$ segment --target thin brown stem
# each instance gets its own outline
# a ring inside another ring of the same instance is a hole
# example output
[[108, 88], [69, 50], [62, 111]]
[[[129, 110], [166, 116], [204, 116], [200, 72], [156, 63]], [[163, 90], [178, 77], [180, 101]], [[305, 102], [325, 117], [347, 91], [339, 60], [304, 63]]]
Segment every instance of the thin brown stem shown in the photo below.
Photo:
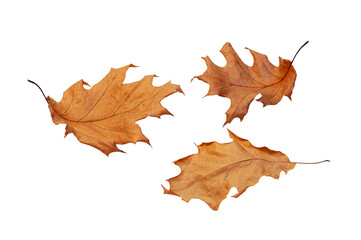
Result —
[[45, 99], [48, 104], [49, 102], [43, 91], [38, 84], [28, 79], [28, 83], [29, 82], [37, 86], [41, 92]]
[[292, 64], [300, 50], [307, 44], [310, 42], [308, 41], [306, 41], [299, 49], [294, 56], [294, 57], [291, 62], [291, 66]]
[[283, 80], [287, 75], [295, 59], [297, 55], [304, 46], [310, 42], [308, 41], [306, 41], [298, 50], [294, 56], [288, 69], [286, 73], [282, 79]]
[[324, 161], [314, 162], [293, 162], [291, 163], [302, 164], [317, 164], [326, 162], [330, 162], [330, 160], [322, 160]]

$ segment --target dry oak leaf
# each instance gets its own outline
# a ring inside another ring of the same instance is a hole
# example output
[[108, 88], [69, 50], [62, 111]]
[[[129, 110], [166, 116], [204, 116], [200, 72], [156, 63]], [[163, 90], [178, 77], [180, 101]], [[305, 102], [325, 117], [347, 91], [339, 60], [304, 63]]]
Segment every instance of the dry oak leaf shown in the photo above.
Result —
[[258, 148], [253, 146], [250, 142], [237, 136], [228, 129], [230, 136], [233, 140], [232, 142], [223, 144], [215, 142], [201, 144], [198, 148], [199, 152], [176, 161], [175, 164], [181, 168], [181, 172], [178, 176], [168, 179], [170, 186], [169, 190], [163, 187], [165, 194], [172, 194], [181, 197], [184, 201], [188, 202], [193, 198], [201, 199], [209, 205], [211, 209], [217, 210], [221, 202], [226, 198], [229, 191], [232, 187], [236, 187], [238, 192], [234, 197], [240, 196], [247, 188], [256, 184], [262, 176], [269, 176], [278, 179], [280, 175], [281, 171], [287, 172], [295, 167], [296, 163], [290, 162], [287, 156], [280, 152], [271, 150], [265, 147]]
[[[274, 105], [281, 101], [284, 95], [291, 99], [291, 95], [295, 84], [296, 76], [296, 72], [290, 60], [283, 59], [279, 56], [279, 68], [270, 63], [267, 56], [247, 48], [252, 54], [254, 59], [254, 63], [251, 67], [247, 65], [242, 61], [233, 48], [230, 43], [226, 43], [220, 51], [224, 56], [227, 61], [226, 67], [220, 67], [214, 64], [207, 55], [204, 59], [208, 68], [202, 75], [194, 77], [209, 84], [210, 88], [207, 95], [218, 95], [224, 97], [230, 98], [231, 102], [231, 106], [226, 113], [227, 117], [225, 124], [229, 123], [235, 118], [239, 117], [241, 121], [247, 113], [251, 102], [258, 94], [262, 94], [262, 97], [256, 100], [263, 103], [264, 106], [269, 105]], [[306, 42], [300, 49], [308, 43]]]
[[159, 117], [165, 114], [171, 114], [161, 105], [160, 101], [167, 96], [176, 92], [182, 92], [180, 86], [169, 83], [159, 87], [152, 86], [152, 82], [154, 75], [145, 76], [142, 80], [128, 84], [123, 84], [128, 68], [135, 67], [133, 64], [117, 69], [112, 68], [108, 74], [98, 83], [88, 90], [83, 87], [83, 85], [89, 85], [82, 80], [77, 82], [64, 92], [61, 102], [57, 102], [50, 97], [46, 97], [54, 124], [66, 124], [66, 129], [65, 136], [70, 133], [74, 134], [80, 142], [90, 145], [98, 149], [107, 155], [115, 151], [124, 152], [117, 148], [116, 144], [134, 143], [140, 141], [145, 142], [149, 144], [149, 140], [144, 136], [139, 126], [135, 122], [148, 116]]

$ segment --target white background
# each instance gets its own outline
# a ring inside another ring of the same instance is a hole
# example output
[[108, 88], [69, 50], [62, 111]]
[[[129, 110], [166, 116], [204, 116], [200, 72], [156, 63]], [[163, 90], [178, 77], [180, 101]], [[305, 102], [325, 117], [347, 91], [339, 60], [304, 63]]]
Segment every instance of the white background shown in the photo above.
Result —
[[[360, 62], [361, 46], [360, 27], [361, 19], [357, 1], [179, 1], [72, 1], [0, 1], [0, 102], [1, 106], [0, 197], [0, 239], [196, 239], [360, 239], [360, 153]], [[159, 76], [153, 84], [160, 85], [170, 80], [182, 86], [186, 96], [176, 93], [161, 102], [175, 117], [147, 118], [138, 122], [146, 136], [150, 139], [152, 147], [142, 143], [118, 146], [128, 154], [114, 153], [107, 157], [95, 148], [79, 143], [72, 134], [64, 139], [64, 125], [55, 126], [52, 122], [47, 105], [38, 89], [25, 80], [30, 79], [38, 83], [46, 94], [59, 101], [64, 91], [81, 78], [93, 86], [111, 70], [132, 63], [141, 67], [128, 70], [126, 82], [138, 81], [144, 75], [155, 74]], [[171, 162], [197, 152], [195, 145], [210, 141], [229, 142], [227, 128], [256, 145], [282, 151], [294, 162], [313, 162], [329, 159], [333, 162], [316, 165], [300, 165], [278, 180], [265, 177], [238, 198], [229, 197], [223, 201], [218, 211], [213, 211], [201, 200], [191, 200], [188, 204], [177, 197], [163, 194], [161, 184], [168, 186], [165, 180], [178, 174], [180, 170]], [[216, 64], [224, 66], [225, 60], [219, 51], [225, 42], [230, 42], [245, 62], [251, 66], [253, 59], [244, 46], [268, 55], [271, 62], [278, 65], [278, 55], [291, 60], [299, 47], [307, 40], [311, 41], [299, 54], [294, 63], [298, 75], [291, 102], [286, 97], [277, 105], [263, 108], [261, 103], [253, 102], [247, 115], [242, 123], [237, 119], [222, 129], [230, 100], [216, 96], [205, 97], [209, 86], [198, 80], [190, 81], [193, 76], [202, 74], [206, 67], [201, 57], [209, 55]]]

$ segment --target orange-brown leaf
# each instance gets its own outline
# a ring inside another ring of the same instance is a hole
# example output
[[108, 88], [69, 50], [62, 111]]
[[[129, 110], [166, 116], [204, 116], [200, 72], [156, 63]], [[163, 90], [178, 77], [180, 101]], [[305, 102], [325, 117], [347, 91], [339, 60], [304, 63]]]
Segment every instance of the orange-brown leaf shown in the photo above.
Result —
[[290, 162], [287, 156], [280, 152], [271, 150], [265, 147], [259, 148], [255, 147], [247, 140], [241, 138], [229, 131], [230, 137], [234, 140], [229, 143], [221, 144], [216, 142], [204, 143], [198, 147], [199, 151], [197, 154], [191, 155], [175, 162], [175, 164], [181, 168], [181, 172], [178, 176], [168, 179], [170, 186], [170, 190], [164, 189], [165, 193], [175, 195], [180, 197], [187, 202], [193, 198], [197, 198], [206, 202], [213, 210], [217, 210], [220, 204], [226, 197], [229, 191], [232, 187], [236, 187], [238, 192], [234, 197], [240, 196], [247, 188], [256, 184], [262, 176], [269, 176], [278, 179], [280, 175], [281, 171], [287, 172], [295, 167], [296, 163]]
[[276, 67], [269, 62], [267, 56], [249, 49], [254, 59], [254, 63], [251, 67], [247, 65], [242, 61], [233, 48], [230, 43], [226, 43], [221, 50], [221, 52], [227, 61], [226, 67], [219, 67], [212, 62], [208, 56], [204, 58], [208, 69], [201, 75], [195, 77], [211, 85], [207, 95], [218, 95], [224, 97], [230, 98], [231, 102], [231, 106], [226, 113], [227, 117], [225, 124], [230, 123], [233, 119], [239, 117], [241, 121], [247, 113], [250, 104], [258, 94], [262, 94], [262, 98], [256, 99], [265, 105], [274, 105], [281, 101], [282, 97], [286, 96], [290, 98], [294, 87], [296, 76], [296, 72], [290, 61], [279, 57], [279, 67]]
[[47, 98], [53, 122], [56, 124], [66, 124], [66, 131], [65, 136], [70, 133], [74, 134], [80, 142], [93, 146], [108, 155], [112, 152], [120, 151], [115, 144], [134, 143], [140, 141], [149, 143], [149, 141], [143, 134], [139, 126], [135, 122], [148, 116], [160, 117], [161, 115], [170, 114], [160, 103], [161, 100], [171, 94], [181, 91], [180, 87], [169, 82], [162, 86], [158, 87], [153, 87], [152, 82], [154, 75], [146, 76], [141, 80], [130, 84], [123, 84], [128, 68], [135, 66], [129, 65], [122, 68], [116, 69], [111, 69], [109, 73], [97, 84], [87, 91], [82, 85], [89, 85], [81, 80], [76, 83], [64, 92], [62, 100], [58, 103], [50, 97]]

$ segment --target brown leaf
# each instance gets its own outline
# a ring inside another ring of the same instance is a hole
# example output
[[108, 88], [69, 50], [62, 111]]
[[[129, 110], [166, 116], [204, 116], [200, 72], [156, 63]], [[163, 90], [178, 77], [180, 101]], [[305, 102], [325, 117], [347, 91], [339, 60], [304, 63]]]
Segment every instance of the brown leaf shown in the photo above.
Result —
[[89, 85], [81, 80], [76, 83], [64, 92], [62, 100], [58, 102], [47, 96], [48, 105], [51, 113], [52, 119], [55, 124], [66, 124], [66, 129], [65, 136], [70, 133], [74, 134], [80, 142], [93, 146], [108, 156], [111, 152], [122, 151], [117, 148], [116, 144], [134, 143], [140, 141], [148, 143], [150, 142], [143, 134], [140, 128], [135, 122], [149, 116], [159, 117], [164, 114], [171, 114], [160, 103], [161, 100], [171, 94], [182, 91], [180, 87], [169, 82], [162, 86], [158, 87], [153, 87], [152, 82], [154, 75], [146, 76], [140, 81], [128, 84], [123, 84], [128, 67], [136, 67], [131, 64], [122, 68], [116, 69], [111, 69], [109, 73], [99, 83], [95, 85], [89, 90], [85, 89], [83, 85]]
[[295, 167], [296, 163], [290, 162], [287, 156], [280, 152], [271, 150], [265, 147], [259, 148], [255, 147], [247, 140], [241, 138], [229, 131], [230, 137], [234, 140], [229, 143], [221, 144], [216, 142], [204, 143], [198, 147], [199, 152], [179, 160], [174, 163], [181, 168], [181, 174], [168, 180], [170, 187], [169, 191], [163, 187], [165, 193], [175, 195], [181, 197], [184, 201], [188, 202], [193, 198], [197, 198], [206, 202], [213, 210], [217, 210], [220, 204], [226, 197], [229, 191], [233, 187], [237, 187], [238, 193], [232, 197], [239, 197], [247, 188], [256, 184], [262, 176], [269, 176], [278, 179], [280, 175], [281, 171], [287, 172]]
[[281, 101], [283, 94], [291, 99], [291, 95], [294, 87], [296, 76], [296, 72], [290, 61], [279, 57], [279, 67], [276, 67], [269, 62], [267, 56], [249, 49], [254, 59], [254, 63], [251, 67], [242, 62], [242, 61], [233, 48], [230, 43], [226, 43], [221, 50], [227, 61], [226, 67], [219, 67], [212, 62], [208, 56], [204, 58], [208, 69], [201, 75], [195, 77], [211, 85], [207, 95], [218, 95], [224, 97], [230, 98], [231, 102], [231, 106], [226, 113], [227, 117], [225, 124], [229, 123], [235, 118], [239, 117], [241, 121], [247, 113], [250, 104], [259, 93], [263, 96], [257, 100], [265, 105], [274, 105]]

